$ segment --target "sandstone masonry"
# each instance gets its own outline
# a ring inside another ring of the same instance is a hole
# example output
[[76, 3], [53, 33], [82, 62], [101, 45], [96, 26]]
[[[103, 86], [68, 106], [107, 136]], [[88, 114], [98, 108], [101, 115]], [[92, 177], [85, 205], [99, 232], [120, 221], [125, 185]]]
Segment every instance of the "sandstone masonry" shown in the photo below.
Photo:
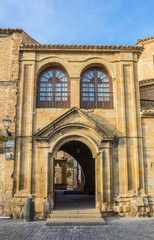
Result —
[[[95, 208], [101, 210], [105, 216], [114, 213], [129, 217], [154, 216], [154, 184], [153, 169], [154, 149], [153, 145], [154, 139], [153, 125], [154, 121], [153, 96], [153, 65], [152, 51], [154, 43], [154, 38], [139, 40], [136, 46], [119, 46], [63, 45], [45, 45], [39, 44], [21, 29], [0, 29], [0, 102], [2, 119], [8, 114], [12, 122], [10, 131], [15, 139], [15, 149], [10, 150], [15, 152], [15, 158], [7, 160], [5, 156], [6, 148], [3, 144], [0, 150], [0, 214], [11, 215], [18, 218], [23, 216], [25, 197], [35, 197], [35, 216], [47, 217], [50, 208], [54, 210], [54, 160], [57, 156], [58, 151], [63, 150], [75, 157], [82, 167], [86, 177], [86, 190], [90, 192], [95, 191]], [[82, 74], [90, 69], [101, 69], [110, 77], [113, 90], [113, 106], [106, 108], [81, 108], [81, 84]], [[70, 107], [38, 107], [38, 82], [43, 73], [49, 69], [61, 69], [67, 74], [70, 84]], [[0, 124], [1, 134], [6, 134], [1, 122]], [[140, 93], [142, 100], [140, 105]], [[52, 200], [49, 202], [49, 195]], [[87, 153], [87, 158], [83, 152]]]

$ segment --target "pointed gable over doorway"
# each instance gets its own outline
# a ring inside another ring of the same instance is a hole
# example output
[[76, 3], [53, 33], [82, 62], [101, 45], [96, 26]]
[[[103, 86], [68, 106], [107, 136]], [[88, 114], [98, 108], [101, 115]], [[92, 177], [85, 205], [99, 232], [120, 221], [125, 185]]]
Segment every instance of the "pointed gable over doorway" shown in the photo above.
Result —
[[73, 129], [74, 128], [87, 128], [98, 133], [104, 140], [112, 140], [114, 139], [114, 135], [106, 129], [99, 123], [91, 117], [88, 114], [81, 110], [76, 107], [73, 107], [73, 108], [69, 110], [63, 114], [55, 120], [49, 124], [45, 127], [40, 130], [36, 133], [35, 132], [34, 138], [37, 140], [41, 139], [48, 140], [58, 131], [60, 131], [65, 128]]

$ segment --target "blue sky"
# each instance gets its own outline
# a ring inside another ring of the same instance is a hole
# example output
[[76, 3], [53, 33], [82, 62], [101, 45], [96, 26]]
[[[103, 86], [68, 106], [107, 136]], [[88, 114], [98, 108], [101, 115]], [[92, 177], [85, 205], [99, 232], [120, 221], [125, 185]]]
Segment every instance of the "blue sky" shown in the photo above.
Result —
[[138, 38], [146, 38], [154, 35], [154, 0], [86, 0], [0, 0], [0, 28], [21, 28], [40, 43], [47, 44], [95, 44], [99, 45], [103, 44], [110, 45], [114, 44], [123, 45], [134, 45]]

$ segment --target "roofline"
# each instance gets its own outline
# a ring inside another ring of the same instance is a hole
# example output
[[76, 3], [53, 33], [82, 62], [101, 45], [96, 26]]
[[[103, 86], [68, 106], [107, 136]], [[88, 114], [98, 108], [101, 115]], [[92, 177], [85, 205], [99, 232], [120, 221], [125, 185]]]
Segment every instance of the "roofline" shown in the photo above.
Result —
[[138, 39], [136, 44], [137, 44], [151, 40], [153, 40], [154, 38], [154, 36], [153, 36], [146, 38], [142, 39]]
[[37, 41], [32, 37], [23, 30], [23, 34], [24, 33], [28, 36], [34, 41], [35, 41], [36, 44], [39, 44], [38, 41]]
[[3, 34], [12, 35], [10, 34], [16, 33], [20, 33], [20, 34], [24, 33], [28, 36], [34, 41], [35, 41], [36, 44], [39, 44], [36, 40], [24, 31], [23, 29], [19, 28], [13, 29], [15, 28], [0, 28], [0, 35]]
[[141, 54], [144, 49], [142, 46], [136, 46], [118, 45], [72, 45], [74, 44], [70, 45], [52, 44], [21, 44], [20, 46], [20, 50], [22, 51], [26, 50], [24, 51], [42, 51], [48, 50], [57, 51], [62, 51], [60, 50], [67, 51], [84, 51], [90, 52], [88, 51], [104, 52], [113, 51], [117, 52], [122, 51], [126, 51], [130, 52], [131, 51]]
[[0, 28], [0, 34], [12, 34], [16, 32], [17, 33], [22, 33], [23, 31], [23, 29], [17, 28], [16, 29], [10, 28]]

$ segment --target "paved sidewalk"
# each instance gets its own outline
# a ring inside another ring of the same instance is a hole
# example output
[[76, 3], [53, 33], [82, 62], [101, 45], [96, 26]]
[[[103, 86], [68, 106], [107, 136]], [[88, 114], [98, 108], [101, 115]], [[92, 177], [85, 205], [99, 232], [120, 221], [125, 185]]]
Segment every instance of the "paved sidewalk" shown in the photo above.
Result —
[[50, 239], [53, 240], [96, 240], [100, 239], [105, 240], [154, 240], [154, 218], [140, 218], [136, 219], [132, 218], [125, 218], [116, 217], [112, 218], [106, 218], [107, 225], [105, 226], [64, 226], [59, 226], [47, 227], [44, 220], [40, 220], [32, 222], [24, 222], [24, 220], [10, 219], [11, 220], [0, 219], [0, 240], [35, 240], [33, 239], [44, 240]]

